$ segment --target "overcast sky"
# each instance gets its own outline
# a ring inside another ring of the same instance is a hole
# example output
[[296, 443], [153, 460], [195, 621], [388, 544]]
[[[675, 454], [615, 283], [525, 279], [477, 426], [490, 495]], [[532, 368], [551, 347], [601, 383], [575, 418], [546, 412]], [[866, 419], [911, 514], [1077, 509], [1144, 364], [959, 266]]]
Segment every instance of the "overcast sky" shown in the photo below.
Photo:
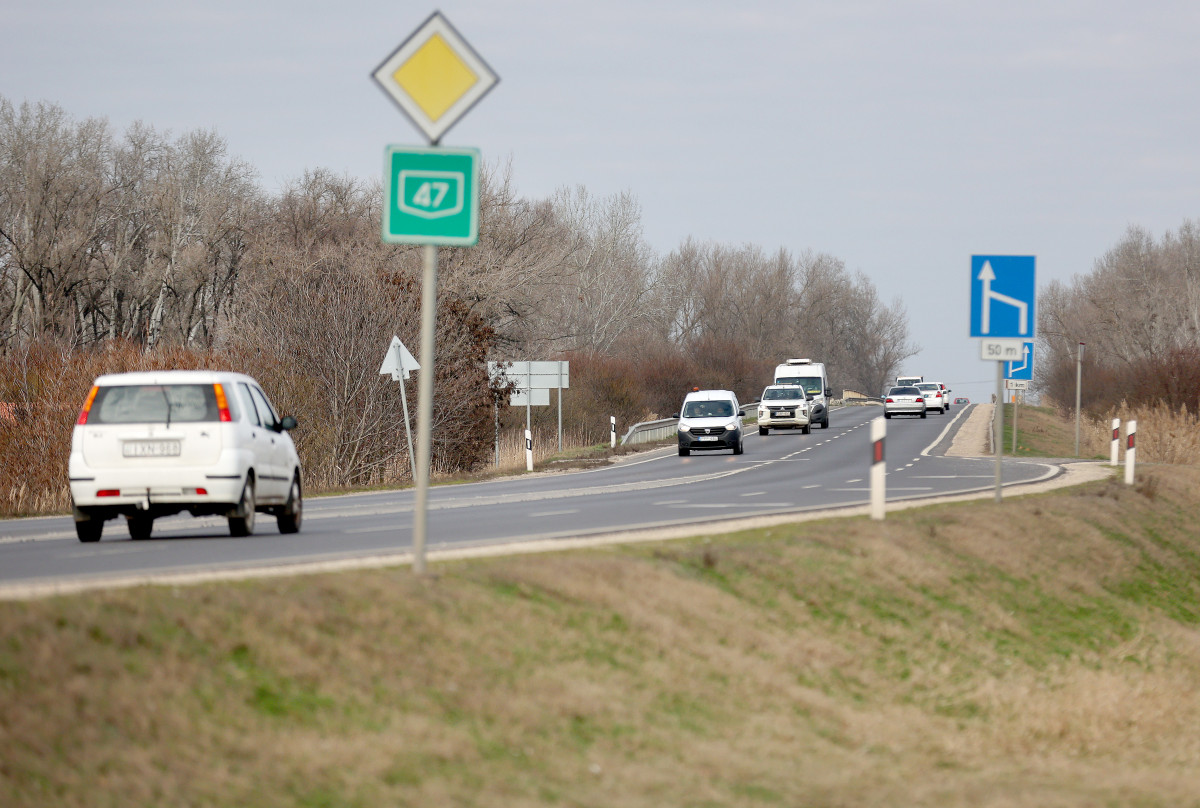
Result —
[[51, 101], [75, 118], [105, 117], [118, 134], [136, 119], [174, 134], [213, 127], [272, 191], [314, 167], [379, 179], [386, 143], [423, 144], [423, 138], [369, 75], [433, 10], [440, 10], [501, 78], [498, 86], [443, 137], [442, 145], [478, 147], [488, 161], [510, 161], [517, 189], [528, 197], [548, 196], [561, 186], [584, 185], [594, 196], [630, 191], [640, 200], [647, 243], [664, 256], [686, 239], [830, 253], [870, 278], [885, 301], [901, 299], [922, 352], [903, 366], [978, 400], [994, 389], [994, 365], [980, 361], [978, 341], [968, 338], [970, 257], [974, 254], [1037, 255], [1038, 285], [1084, 273], [1135, 224], [1158, 236], [1200, 215], [1200, 4], [1196, 0], [860, 1], [448, 0], [437, 5], [378, 0], [207, 0], [200, 2], [161, 0], [0, 0], [5, 35], [0, 54], [0, 94], [12, 101]]

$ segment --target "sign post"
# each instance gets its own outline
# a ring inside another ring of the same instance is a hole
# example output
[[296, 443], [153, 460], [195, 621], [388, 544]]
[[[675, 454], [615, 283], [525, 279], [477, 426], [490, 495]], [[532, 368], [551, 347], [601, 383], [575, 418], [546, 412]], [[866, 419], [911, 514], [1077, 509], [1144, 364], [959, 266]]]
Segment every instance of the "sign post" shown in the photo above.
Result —
[[[413, 525], [413, 569], [417, 575], [424, 573], [430, 467], [437, 283], [437, 245], [473, 246], [478, 240], [478, 153], [474, 150], [417, 150], [389, 146], [385, 157], [383, 242], [423, 244], [423, 275], [420, 365], [423, 369], [418, 390], [418, 448]], [[430, 145], [436, 147], [444, 133], [492, 89], [500, 79], [439, 12], [435, 12], [374, 70], [371, 77], [425, 135]]]
[[400, 381], [403, 412], [406, 437], [410, 462], [410, 472], [413, 476], [415, 482], [416, 470], [406, 393], [404, 382], [410, 375], [410, 371], [420, 369], [419, 364], [398, 337], [394, 335], [379, 371], [380, 375], [389, 374], [394, 381]]
[[1005, 389], [1014, 391], [1013, 400], [1012, 454], [1015, 456], [1017, 449], [1017, 419], [1019, 403], [1023, 398], [1023, 391], [1028, 389], [1031, 383], [1033, 368], [1033, 342], [1025, 342], [1023, 349], [1023, 359], [1019, 362], [1014, 360], [1007, 363]]
[[1034, 336], [1036, 292], [1036, 257], [1029, 256], [974, 255], [971, 259], [970, 290], [970, 336], [981, 338], [981, 358], [996, 362], [996, 416], [994, 420], [993, 448], [995, 455], [995, 502], [1001, 502], [1004, 401], [1004, 363], [1023, 360], [1026, 341]]

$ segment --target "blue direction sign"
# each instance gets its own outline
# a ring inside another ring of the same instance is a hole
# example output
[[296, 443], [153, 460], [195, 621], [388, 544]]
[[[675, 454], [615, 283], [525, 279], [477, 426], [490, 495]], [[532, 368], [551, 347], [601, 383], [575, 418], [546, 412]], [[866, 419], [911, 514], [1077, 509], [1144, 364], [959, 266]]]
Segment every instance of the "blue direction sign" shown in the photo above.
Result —
[[1033, 376], [1033, 342], [1025, 342], [1023, 349], [1023, 358], [1019, 361], [1011, 361], [1005, 363], [1005, 378], [1015, 380], [1032, 380]]
[[971, 304], [970, 337], [1015, 338], [1028, 338], [1034, 335], [1036, 285], [1034, 256], [971, 256]]
[[471, 246], [478, 241], [478, 174], [479, 152], [473, 149], [424, 148], [390, 145], [385, 152], [385, 197], [382, 221], [384, 242]]

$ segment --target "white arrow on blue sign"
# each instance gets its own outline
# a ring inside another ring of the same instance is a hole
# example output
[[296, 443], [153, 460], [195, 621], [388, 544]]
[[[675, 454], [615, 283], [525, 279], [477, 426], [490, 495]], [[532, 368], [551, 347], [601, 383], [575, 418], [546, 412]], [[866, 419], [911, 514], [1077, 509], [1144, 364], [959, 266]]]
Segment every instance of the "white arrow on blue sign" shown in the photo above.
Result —
[[1034, 335], [1036, 286], [1034, 256], [971, 256], [971, 304], [970, 337], [1010, 338], [1030, 337]]
[[1033, 376], [1033, 342], [1025, 342], [1023, 350], [1024, 355], [1022, 361], [1014, 361], [1006, 362], [1005, 375], [1006, 379], [1021, 380], [1032, 380]]

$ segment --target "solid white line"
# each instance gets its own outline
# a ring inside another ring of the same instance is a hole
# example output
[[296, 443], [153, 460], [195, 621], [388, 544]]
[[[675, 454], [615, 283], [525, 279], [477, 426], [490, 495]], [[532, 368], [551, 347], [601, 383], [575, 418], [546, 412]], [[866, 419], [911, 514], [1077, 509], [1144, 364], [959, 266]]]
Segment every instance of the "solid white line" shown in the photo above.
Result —
[[529, 513], [528, 516], [533, 517], [544, 517], [564, 515], [574, 514], [579, 512], [579, 509], [563, 509], [565, 510], [560, 510], [536, 512]]

